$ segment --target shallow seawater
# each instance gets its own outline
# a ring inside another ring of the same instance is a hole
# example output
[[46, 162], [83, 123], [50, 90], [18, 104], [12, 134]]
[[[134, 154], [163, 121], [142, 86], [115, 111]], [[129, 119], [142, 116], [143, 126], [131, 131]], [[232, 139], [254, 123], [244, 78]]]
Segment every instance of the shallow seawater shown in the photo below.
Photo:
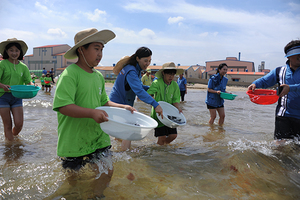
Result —
[[[225, 123], [223, 127], [208, 125], [209, 115], [205, 102], [206, 91], [189, 89], [186, 98], [186, 102], [181, 104], [187, 121], [186, 125], [178, 128], [178, 137], [171, 145], [163, 146], [158, 146], [152, 130], [142, 141], [133, 141], [131, 151], [120, 152], [120, 141], [111, 138], [112, 144], [114, 172], [110, 185], [104, 192], [107, 200], [114, 199], [159, 199], [163, 200], [182, 199], [299, 199], [300, 177], [300, 158], [299, 153], [300, 147], [297, 142], [289, 142], [281, 146], [276, 146], [273, 141], [275, 105], [257, 105], [252, 103], [244, 91], [234, 92], [237, 96], [233, 101], [225, 100]], [[3, 124], [0, 122], [0, 199], [43, 199], [54, 193], [63, 183], [65, 176], [61, 169], [60, 159], [56, 156], [57, 128], [57, 121], [56, 114], [52, 109], [52, 104], [55, 87], [49, 95], [41, 91], [34, 99], [24, 100], [24, 108], [25, 120], [23, 129], [16, 141], [11, 144], [4, 142]], [[150, 106], [140, 101], [136, 101], [135, 108], [142, 113], [150, 115]], [[107, 94], [112, 89], [107, 87]]]

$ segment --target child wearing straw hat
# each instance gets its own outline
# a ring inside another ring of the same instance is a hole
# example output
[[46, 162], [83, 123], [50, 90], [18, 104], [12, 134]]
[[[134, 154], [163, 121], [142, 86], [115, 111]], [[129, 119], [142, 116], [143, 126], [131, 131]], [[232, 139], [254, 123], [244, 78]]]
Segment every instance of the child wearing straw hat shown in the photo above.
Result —
[[[20, 62], [25, 54], [28, 48], [25, 42], [15, 38], [7, 39], [7, 40], [0, 43], [0, 52], [2, 55], [4, 60], [0, 61], [0, 114], [3, 121], [4, 131], [6, 139], [10, 141], [14, 140], [14, 136], [18, 135], [22, 129], [23, 125], [23, 108], [22, 99], [17, 98], [12, 95], [10, 91], [10, 85], [22, 85], [26, 84], [31, 85], [31, 76], [29, 70], [26, 65], [22, 62]], [[13, 116], [14, 124], [14, 128], [13, 125], [11, 116]]]
[[102, 106], [113, 106], [127, 109], [133, 113], [135, 109], [128, 105], [117, 104], [109, 100], [105, 90], [105, 81], [102, 74], [93, 68], [101, 61], [104, 45], [116, 36], [111, 30], [103, 30], [99, 31], [94, 28], [90, 28], [77, 33], [74, 38], [75, 45], [65, 53], [64, 57], [68, 59], [78, 58], [77, 62], [68, 66], [63, 72], [58, 80], [53, 103], [53, 110], [57, 112], [58, 124], [58, 134], [57, 155], [61, 158], [63, 168], [73, 177], [71, 185], [73, 186], [72, 190], [79, 193], [77, 197], [81, 199], [92, 198], [102, 198], [104, 190], [107, 186], [111, 179], [113, 171], [110, 148], [111, 146], [109, 135], [103, 132], [99, 124], [108, 120], [106, 111], [94, 108]]
[[143, 85], [150, 86], [152, 82], [151, 79], [151, 69], [147, 69], [145, 74], [143, 75], [141, 80], [143, 84]]
[[[153, 95], [156, 101], [164, 101], [171, 104], [177, 108], [180, 113], [183, 112], [179, 105], [180, 101], [180, 90], [177, 82], [173, 81], [175, 74], [178, 75], [182, 74], [185, 71], [182, 69], [178, 69], [172, 61], [167, 63], [163, 64], [162, 68], [154, 75], [159, 79], [154, 80], [147, 92], [148, 94]], [[152, 107], [151, 117], [155, 119], [158, 123], [158, 125], [155, 129], [155, 135], [158, 139], [156, 144], [163, 145], [168, 144], [175, 140], [177, 136], [177, 128], [170, 128], [166, 126], [157, 118], [155, 110]]]

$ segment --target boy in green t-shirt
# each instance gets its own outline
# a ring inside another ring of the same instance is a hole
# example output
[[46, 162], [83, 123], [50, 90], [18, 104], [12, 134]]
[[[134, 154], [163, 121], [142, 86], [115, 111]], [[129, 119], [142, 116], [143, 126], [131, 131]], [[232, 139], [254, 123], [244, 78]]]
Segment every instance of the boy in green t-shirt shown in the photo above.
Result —
[[111, 145], [109, 135], [103, 132], [99, 124], [108, 120], [108, 116], [106, 112], [95, 108], [101, 106], [111, 106], [124, 108], [132, 112], [137, 110], [130, 106], [118, 104], [110, 101], [105, 90], [105, 81], [102, 74], [93, 68], [101, 61], [102, 53], [105, 44], [116, 36], [111, 30], [105, 30], [99, 31], [94, 28], [79, 31], [74, 37], [75, 45], [64, 54], [65, 59], [73, 59], [78, 58], [77, 62], [67, 67], [58, 79], [53, 104], [53, 110], [57, 112], [58, 124], [58, 135], [57, 154], [61, 158], [63, 167], [70, 174], [72, 181], [68, 185], [72, 185], [72, 189], [69, 193], [78, 192], [78, 198], [82, 199], [89, 198], [102, 198], [104, 190], [107, 186], [111, 179], [113, 171], [110, 149]]
[[[180, 90], [178, 84], [173, 80], [176, 73], [178, 75], [183, 73], [184, 69], [178, 69], [172, 61], [168, 63], [164, 63], [162, 67], [155, 75], [158, 79], [152, 82], [151, 87], [147, 90], [147, 94], [154, 95], [154, 99], [158, 102], [159, 101], [164, 101], [173, 105], [181, 112], [183, 112], [179, 105], [180, 101]], [[170, 128], [166, 126], [157, 118], [155, 111], [152, 106], [151, 117], [154, 118], [158, 123], [158, 125], [155, 129], [155, 135], [158, 139], [157, 144], [161, 145], [168, 144], [175, 140], [177, 136], [177, 128]]]
[[44, 82], [45, 78], [45, 74], [41, 74], [43, 75], [39, 78], [41, 83], [42, 89], [43, 91], [45, 88], [45, 80]]
[[51, 78], [49, 73], [47, 73], [45, 79], [44, 77], [45, 86], [45, 90], [46, 88], [45, 92], [51, 92], [51, 84], [52, 78]]

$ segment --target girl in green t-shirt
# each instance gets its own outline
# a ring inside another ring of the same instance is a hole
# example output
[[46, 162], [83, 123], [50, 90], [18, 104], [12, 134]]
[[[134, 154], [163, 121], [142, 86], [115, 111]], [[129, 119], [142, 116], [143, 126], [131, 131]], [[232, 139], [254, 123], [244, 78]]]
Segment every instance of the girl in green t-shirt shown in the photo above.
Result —
[[[31, 76], [28, 68], [24, 63], [20, 62], [25, 54], [28, 48], [25, 42], [21, 40], [17, 40], [16, 38], [12, 38], [7, 40], [0, 43], [0, 52], [3, 56], [4, 61], [3, 59], [0, 63], [0, 113], [3, 123], [5, 138], [10, 141], [14, 141], [14, 136], [18, 135], [22, 129], [24, 116], [23, 115], [23, 108], [22, 99], [17, 98], [12, 95], [10, 91], [10, 85], [22, 85], [27, 84], [31, 85]], [[14, 122], [12, 124], [12, 116]]]

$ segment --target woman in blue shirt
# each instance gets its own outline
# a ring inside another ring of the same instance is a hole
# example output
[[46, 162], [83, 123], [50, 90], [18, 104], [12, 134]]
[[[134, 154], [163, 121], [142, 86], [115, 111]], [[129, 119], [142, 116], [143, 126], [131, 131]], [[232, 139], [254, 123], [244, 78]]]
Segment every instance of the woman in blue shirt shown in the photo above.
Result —
[[223, 64], [220, 64], [215, 75], [212, 75], [208, 82], [208, 88], [206, 100], [207, 108], [209, 109], [210, 113], [210, 117], [209, 124], [213, 124], [216, 117], [216, 112], [218, 112], [219, 116], [219, 123], [218, 123], [220, 126], [223, 125], [225, 117], [224, 103], [224, 99], [221, 98], [220, 95], [221, 92], [226, 92], [226, 85], [228, 81], [228, 80], [225, 76], [227, 72], [228, 67], [226, 63], [221, 63]]
[[[141, 80], [141, 74], [142, 70], [146, 70], [149, 65], [150, 65], [151, 61], [152, 52], [149, 48], [145, 47], [140, 47], [131, 57], [127, 56], [123, 58], [118, 62], [114, 68], [114, 73], [118, 75], [111, 92], [109, 96], [110, 100], [117, 103], [133, 106], [136, 95], [141, 100], [146, 103], [152, 105], [155, 109], [156, 113], [162, 116], [162, 108], [146, 91], [150, 86], [143, 86]], [[122, 150], [126, 150], [130, 148], [131, 141], [123, 140], [121, 145]]]
[[[274, 138], [276, 140], [280, 140], [284, 143], [286, 139], [294, 139], [298, 141], [300, 137], [300, 130], [299, 126], [300, 122], [300, 40], [293, 40], [285, 46], [284, 51], [286, 55], [287, 61], [285, 66], [278, 67], [263, 77], [254, 81], [248, 88], [248, 89], [253, 91], [257, 88], [266, 88], [274, 86], [276, 84], [280, 84], [280, 88], [283, 90], [279, 94], [279, 98], [276, 110]], [[276, 141], [280, 144], [282, 142]]]

